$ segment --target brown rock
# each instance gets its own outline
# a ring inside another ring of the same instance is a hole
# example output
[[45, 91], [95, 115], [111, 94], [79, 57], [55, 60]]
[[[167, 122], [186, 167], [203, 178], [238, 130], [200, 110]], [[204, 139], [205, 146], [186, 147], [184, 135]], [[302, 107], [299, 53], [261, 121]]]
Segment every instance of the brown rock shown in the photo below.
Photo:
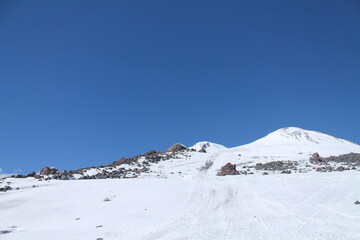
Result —
[[171, 147], [166, 150], [170, 152], [172, 151], [175, 152], [187, 149], [184, 145], [178, 143], [171, 146]]
[[221, 171], [217, 174], [220, 176], [233, 175], [238, 175], [239, 173], [236, 169], [236, 165], [234, 164], [229, 163], [225, 164], [225, 165], [221, 167]]
[[317, 159], [321, 158], [320, 157], [320, 155], [316, 152], [312, 154], [312, 158]]

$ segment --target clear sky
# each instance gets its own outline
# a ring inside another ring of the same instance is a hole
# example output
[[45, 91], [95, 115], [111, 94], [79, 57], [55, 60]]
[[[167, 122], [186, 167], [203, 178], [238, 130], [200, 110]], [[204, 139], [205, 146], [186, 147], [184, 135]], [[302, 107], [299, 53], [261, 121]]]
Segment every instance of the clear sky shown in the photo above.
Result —
[[123, 157], [137, 155], [149, 150], [164, 150], [177, 141], [189, 146], [199, 141], [206, 140], [232, 147], [248, 143], [282, 127], [293, 126], [319, 131], [360, 143], [360, 1], [337, 0], [229, 1], [164, 0], [144, 1], [128, 0], [110, 1], [9, 1], [2, 0], [0, 5], [0, 168], [6, 173], [37, 171], [45, 165], [67, 170], [109, 163]]

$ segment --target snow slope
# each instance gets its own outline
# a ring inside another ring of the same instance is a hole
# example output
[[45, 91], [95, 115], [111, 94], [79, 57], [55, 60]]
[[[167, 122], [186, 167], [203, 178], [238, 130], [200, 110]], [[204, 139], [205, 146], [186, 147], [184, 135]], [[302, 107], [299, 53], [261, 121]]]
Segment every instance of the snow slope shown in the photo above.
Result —
[[[103, 238], [105, 240], [126, 239], [163, 240], [167, 239], [178, 240], [188, 239], [205, 240], [232, 239], [236, 240], [269, 239], [292, 239], [296, 240], [313, 239], [323, 240], [335, 239], [360, 240], [360, 206], [353, 203], [360, 198], [360, 181], [359, 171], [348, 171], [350, 172], [318, 173], [260, 176], [262, 175], [217, 177], [190, 179], [133, 179], [66, 181], [53, 180], [49, 182], [38, 182], [32, 179], [13, 179], [11, 185], [21, 187], [18, 191], [0, 193], [0, 231], [6, 230], [13, 231], [0, 237], [5, 240], [25, 239], [30, 240], [60, 239], [75, 240]], [[35, 188], [29, 187], [34, 184], [40, 186]], [[105, 202], [106, 197], [111, 201]]]

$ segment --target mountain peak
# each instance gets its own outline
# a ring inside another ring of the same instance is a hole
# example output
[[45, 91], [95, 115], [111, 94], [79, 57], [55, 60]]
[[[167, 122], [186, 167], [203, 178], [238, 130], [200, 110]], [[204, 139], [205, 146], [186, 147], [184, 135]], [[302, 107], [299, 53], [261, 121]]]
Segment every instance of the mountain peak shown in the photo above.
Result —
[[269, 134], [268, 136], [277, 136], [292, 140], [309, 142], [312, 143], [319, 144], [319, 140], [323, 140], [330, 137], [336, 139], [335, 137], [318, 132], [307, 130], [301, 128], [295, 127], [286, 127], [275, 131], [275, 132]]

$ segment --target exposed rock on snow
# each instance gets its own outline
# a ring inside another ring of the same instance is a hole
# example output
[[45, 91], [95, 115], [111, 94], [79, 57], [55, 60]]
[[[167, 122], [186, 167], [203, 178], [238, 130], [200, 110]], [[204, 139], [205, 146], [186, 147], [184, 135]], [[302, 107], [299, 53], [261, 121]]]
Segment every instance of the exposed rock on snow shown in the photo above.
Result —
[[220, 172], [218, 174], [219, 176], [234, 175], [238, 175], [239, 173], [236, 169], [236, 165], [229, 163], [225, 164], [227, 165], [222, 166]]
[[328, 162], [344, 163], [348, 165], [359, 166], [360, 166], [360, 154], [358, 153], [347, 153], [349, 154], [345, 154], [337, 156], [331, 156], [325, 159]]
[[4, 192], [8, 191], [12, 189], [10, 186], [5, 186], [1, 188], [0, 187], [0, 192]]
[[262, 163], [258, 163], [255, 165], [255, 169], [257, 170], [261, 170], [278, 171], [286, 171], [291, 169], [296, 170], [298, 165], [298, 163], [294, 161], [272, 161], [274, 162]]
[[169, 152], [174, 151], [172, 152], [182, 151], [180, 150], [185, 150], [188, 148], [183, 145], [179, 143], [177, 143], [173, 145], [169, 148], [168, 149]]
[[11, 233], [11, 231], [7, 230], [0, 230], [0, 235], [5, 234]]

